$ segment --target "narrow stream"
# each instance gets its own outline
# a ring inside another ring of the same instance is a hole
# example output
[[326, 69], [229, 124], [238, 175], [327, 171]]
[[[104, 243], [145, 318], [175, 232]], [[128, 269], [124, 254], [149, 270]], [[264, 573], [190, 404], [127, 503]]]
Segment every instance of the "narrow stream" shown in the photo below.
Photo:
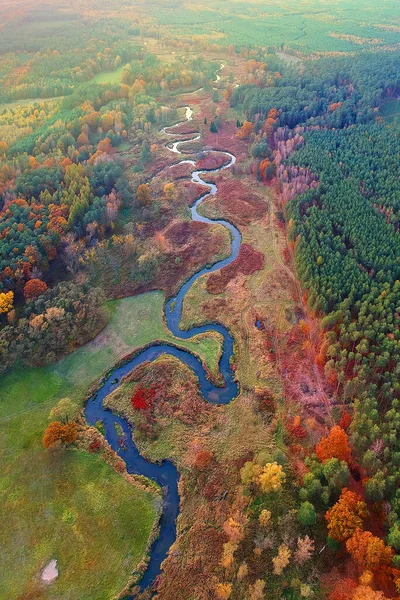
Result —
[[[202, 179], [201, 174], [218, 172], [231, 167], [236, 161], [235, 156], [227, 152], [217, 151], [229, 157], [229, 162], [221, 168], [207, 171], [194, 170], [190, 181], [208, 187], [209, 191], [199, 198], [191, 207], [192, 220], [207, 223], [219, 223], [230, 230], [232, 239], [230, 256], [201, 270], [193, 275], [180, 289], [176, 297], [170, 299], [165, 306], [166, 320], [169, 330], [179, 339], [189, 339], [200, 333], [218, 331], [223, 337], [223, 350], [219, 363], [219, 368], [225, 382], [224, 387], [217, 387], [208, 380], [204, 369], [199, 359], [188, 351], [165, 344], [148, 347], [129, 362], [113, 370], [109, 375], [105, 383], [88, 402], [86, 408], [86, 418], [89, 424], [93, 425], [99, 420], [103, 421], [107, 441], [125, 462], [128, 472], [145, 476], [157, 482], [163, 489], [163, 508], [160, 523], [160, 534], [151, 547], [150, 560], [147, 568], [139, 584], [142, 591], [152, 584], [161, 571], [161, 565], [176, 537], [176, 521], [179, 511], [179, 501], [178, 486], [179, 474], [174, 464], [166, 459], [160, 464], [152, 463], [141, 456], [132, 438], [132, 432], [129, 423], [124, 419], [103, 408], [103, 400], [119, 386], [121, 379], [139, 365], [147, 361], [152, 362], [165, 353], [174, 356], [188, 366], [198, 376], [201, 392], [207, 401], [216, 404], [228, 404], [238, 393], [238, 386], [234, 379], [234, 374], [230, 365], [230, 360], [233, 355], [233, 338], [222, 324], [215, 323], [192, 328], [186, 332], [180, 328], [184, 297], [194, 282], [203, 275], [217, 270], [231, 263], [238, 256], [241, 240], [240, 232], [229, 222], [222, 220], [212, 220], [202, 216], [196, 211], [199, 206], [208, 196], [217, 194], [217, 186]], [[166, 146], [171, 152], [182, 154], [180, 146], [201, 138], [196, 134], [189, 136], [170, 132], [181, 123], [162, 130], [165, 134], [181, 138]], [[126, 449], [119, 447], [119, 438], [114, 424], [120, 425], [126, 439]], [[186, 121], [192, 120], [193, 110], [186, 106]], [[196, 162], [183, 159], [178, 164], [189, 163], [194, 166]]]

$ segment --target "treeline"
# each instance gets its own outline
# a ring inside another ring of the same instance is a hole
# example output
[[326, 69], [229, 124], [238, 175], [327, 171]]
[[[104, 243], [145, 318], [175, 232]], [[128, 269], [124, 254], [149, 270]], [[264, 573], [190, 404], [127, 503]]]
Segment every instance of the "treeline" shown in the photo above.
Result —
[[315, 309], [329, 314], [323, 323], [327, 330], [323, 351], [326, 356], [326, 369], [329, 375], [333, 369], [351, 397], [371, 383], [378, 385], [382, 399], [389, 401], [399, 390], [397, 364], [400, 358], [400, 333], [396, 316], [400, 300], [400, 239], [398, 231], [399, 173], [400, 140], [399, 131], [380, 123], [351, 127], [343, 131], [313, 131], [304, 134], [305, 146], [293, 156], [290, 162], [307, 167], [319, 175], [320, 186], [291, 201], [287, 207], [287, 216], [293, 220], [292, 237], [296, 240], [296, 257], [298, 272], [309, 293], [309, 304]]
[[[302, 68], [283, 65], [272, 83], [260, 81], [233, 90], [230, 102], [233, 107], [242, 108], [247, 118], [238, 135], [253, 142], [251, 148], [261, 180], [274, 179], [280, 191], [279, 199], [294, 250], [297, 272], [306, 291], [305, 297], [310, 309], [322, 317], [322, 335], [315, 349], [316, 367], [324, 372], [340, 404], [349, 406], [347, 418], [353, 455], [352, 468], [364, 482], [363, 491], [369, 504], [386, 511], [384, 521], [388, 542], [396, 551], [400, 551], [400, 471], [398, 434], [400, 429], [398, 414], [400, 395], [400, 132], [397, 125], [387, 125], [378, 111], [386, 98], [398, 96], [400, 89], [400, 52], [363, 54], [353, 57], [327, 58], [305, 62]], [[319, 506], [315, 492], [302, 496]], [[310, 481], [314, 466], [310, 465], [305, 480]], [[394, 556], [393, 565], [399, 565], [399, 556]], [[347, 486], [347, 474], [339, 486]]]
[[272, 108], [278, 108], [280, 113], [280, 125], [292, 128], [299, 124], [326, 126], [332, 128], [342, 128], [353, 123], [366, 123], [376, 116], [375, 111], [384, 97], [396, 97], [400, 90], [400, 57], [398, 53], [388, 54], [377, 53], [348, 58], [330, 58], [308, 63], [304, 72], [300, 73], [298, 68], [282, 64], [279, 70], [282, 77], [277, 79], [271, 87], [259, 87], [253, 84], [238, 87], [232, 92], [231, 105], [235, 107], [240, 106], [248, 118], [256, 122], [263, 119]]
[[[314, 105], [297, 104], [294, 111], [284, 105], [278, 121], [288, 127], [300, 124], [301, 141], [279, 169], [279, 175], [294, 186], [299, 173], [308, 173], [316, 184], [291, 199], [285, 208], [291, 238], [295, 246], [296, 268], [307, 293], [308, 305], [323, 316], [324, 336], [316, 361], [341, 399], [353, 407], [353, 420], [350, 428], [352, 445], [366, 477], [365, 492], [368, 501], [381, 503], [389, 500], [392, 509], [385, 524], [389, 533], [388, 542], [399, 551], [399, 507], [397, 489], [400, 483], [397, 411], [400, 394], [400, 239], [399, 234], [400, 162], [400, 130], [384, 123], [377, 110], [384, 97], [398, 94], [398, 80], [394, 70], [400, 58], [397, 54], [371, 55], [348, 61], [336, 59], [310, 68], [314, 74], [320, 73], [320, 80], [306, 71], [300, 79], [298, 90], [299, 96], [312, 91], [303, 83], [314, 81]], [[247, 92], [248, 108], [252, 114], [260, 108], [250, 102], [251, 93]], [[267, 100], [263, 113], [271, 106]], [[332, 79], [333, 65], [337, 75]], [[325, 64], [325, 75], [320, 71]]]

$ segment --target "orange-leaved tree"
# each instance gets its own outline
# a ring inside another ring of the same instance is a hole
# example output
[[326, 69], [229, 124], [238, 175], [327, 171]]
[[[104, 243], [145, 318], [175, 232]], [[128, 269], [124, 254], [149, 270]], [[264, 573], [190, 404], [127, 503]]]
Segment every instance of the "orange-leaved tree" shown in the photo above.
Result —
[[332, 458], [336, 458], [341, 461], [349, 462], [351, 457], [351, 450], [346, 432], [340, 426], [333, 426], [327, 437], [321, 439], [316, 448], [316, 455], [319, 460], [324, 463]]
[[356, 588], [356, 589], [352, 597], [351, 595], [351, 600], [387, 600], [386, 596], [381, 591], [377, 591], [368, 586], [361, 585]]
[[254, 131], [254, 127], [252, 123], [248, 121], [245, 121], [243, 125], [239, 131], [238, 130], [237, 137], [240, 139], [247, 139], [251, 136]]
[[55, 421], [49, 424], [44, 434], [43, 440], [43, 444], [46, 448], [50, 448], [60, 444], [70, 445], [77, 440], [78, 427], [75, 422], [69, 422], [63, 425], [60, 421]]
[[24, 295], [26, 300], [34, 299], [43, 294], [47, 289], [46, 283], [39, 279], [33, 278], [28, 281], [24, 287]]
[[6, 142], [2, 141], [0, 141], [0, 156], [5, 156], [6, 153], [8, 149], [8, 144]]
[[340, 542], [348, 540], [352, 536], [356, 529], [361, 529], [363, 525], [363, 520], [368, 514], [366, 505], [360, 496], [344, 487], [338, 501], [325, 515], [328, 525], [329, 536]]
[[151, 199], [149, 187], [147, 184], [142, 184], [138, 186], [136, 194], [137, 198], [138, 201], [141, 206], [144, 206], [150, 204]]
[[216, 595], [219, 600], [228, 600], [231, 594], [232, 588], [232, 584], [228, 583], [221, 583], [217, 584], [215, 589]]
[[351, 592], [357, 588], [357, 582], [351, 579], [347, 578], [345, 579], [341, 579], [337, 581], [333, 589], [326, 600], [348, 600], [351, 596]]
[[385, 546], [383, 540], [368, 531], [363, 531], [360, 529], [356, 529], [352, 537], [347, 540], [346, 547], [353, 559], [359, 566], [362, 570], [375, 571], [379, 570], [384, 566], [389, 566], [391, 565], [394, 552], [391, 546]]

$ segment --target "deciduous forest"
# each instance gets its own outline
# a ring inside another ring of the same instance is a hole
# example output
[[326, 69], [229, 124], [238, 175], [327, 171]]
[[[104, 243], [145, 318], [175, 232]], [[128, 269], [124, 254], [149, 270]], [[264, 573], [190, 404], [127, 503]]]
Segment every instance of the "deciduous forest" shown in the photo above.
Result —
[[400, 599], [400, 9], [396, 0], [335, 0], [328, 4], [313, 2], [151, 0], [30, 3], [11, 0], [0, 7], [0, 567], [0, 600], [302, 600], [396, 600]]

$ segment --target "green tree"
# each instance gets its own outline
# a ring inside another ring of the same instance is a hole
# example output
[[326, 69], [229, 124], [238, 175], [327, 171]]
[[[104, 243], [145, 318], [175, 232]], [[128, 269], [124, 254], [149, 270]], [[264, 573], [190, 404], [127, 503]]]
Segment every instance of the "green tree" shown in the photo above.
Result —
[[307, 501], [302, 502], [298, 510], [297, 518], [299, 523], [303, 526], [307, 526], [308, 527], [312, 526], [316, 524], [316, 513], [314, 505]]

